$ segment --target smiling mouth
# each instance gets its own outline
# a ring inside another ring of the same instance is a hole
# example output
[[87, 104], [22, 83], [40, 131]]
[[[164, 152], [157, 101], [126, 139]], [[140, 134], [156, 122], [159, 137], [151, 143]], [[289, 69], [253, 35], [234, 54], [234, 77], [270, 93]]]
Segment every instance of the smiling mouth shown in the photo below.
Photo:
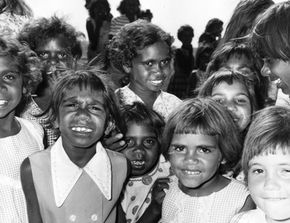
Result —
[[163, 80], [152, 80], [151, 82], [155, 85], [161, 85], [163, 82]]
[[143, 168], [145, 165], [145, 161], [141, 161], [137, 160], [139, 161], [136, 160], [135, 161], [131, 161], [132, 166], [134, 166], [134, 168], [139, 169]]
[[93, 131], [92, 129], [84, 127], [72, 127], [72, 131], [80, 133], [89, 133]]
[[182, 170], [182, 172], [186, 175], [194, 176], [198, 176], [201, 175], [201, 171], [199, 170]]
[[0, 100], [0, 106], [4, 106], [4, 105], [8, 104], [8, 101], [6, 100]]

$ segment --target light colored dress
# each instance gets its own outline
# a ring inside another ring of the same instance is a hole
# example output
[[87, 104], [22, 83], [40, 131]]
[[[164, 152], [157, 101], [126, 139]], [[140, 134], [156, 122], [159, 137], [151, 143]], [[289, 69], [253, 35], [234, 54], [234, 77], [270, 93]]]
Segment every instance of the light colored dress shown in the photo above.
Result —
[[156, 180], [160, 178], [164, 178], [169, 176], [170, 172], [169, 173], [170, 166], [169, 162], [166, 161], [162, 154], [156, 167], [149, 173], [141, 177], [130, 178], [125, 188], [124, 193], [124, 198], [121, 203], [123, 209], [126, 215], [127, 222], [133, 223], [137, 222], [139, 218], [140, 218], [151, 203], [151, 193], [152, 187]]
[[3, 138], [0, 138], [0, 149], [1, 153], [0, 166], [0, 223], [23, 223], [28, 222], [27, 218], [26, 209], [26, 204], [24, 195], [22, 190], [20, 178], [20, 166], [23, 160], [30, 155], [35, 152], [43, 149], [43, 145], [42, 141], [43, 137], [43, 130], [40, 125], [31, 121], [25, 120], [20, 118], [16, 118], [21, 127], [21, 129], [19, 133], [15, 135]]
[[0, 31], [1, 35], [2, 35], [14, 38], [18, 35], [19, 32], [22, 28], [24, 24], [31, 20], [31, 18], [32, 17], [13, 14], [12, 14], [9, 12], [4, 12], [0, 14]]
[[80, 168], [71, 161], [64, 150], [61, 136], [54, 145], [43, 151], [36, 153], [29, 157], [32, 172], [33, 180], [43, 223], [59, 223], [70, 222], [87, 223], [91, 222], [108, 223], [115, 223], [116, 217], [116, 202], [121, 192], [125, 180], [127, 176], [127, 161], [123, 154], [104, 149], [99, 141], [96, 146], [96, 153], [86, 165], [85, 167]]
[[[159, 95], [155, 101], [153, 105], [153, 110], [160, 114], [165, 120], [167, 120], [169, 115], [174, 109], [178, 107], [181, 102], [181, 99], [180, 99], [174, 95], [163, 91], [161, 91]], [[121, 104], [132, 104], [135, 102], [140, 102], [144, 103], [142, 99], [130, 89], [128, 85], [118, 89], [115, 92]]]
[[238, 181], [231, 179], [231, 182], [223, 189], [217, 192], [214, 192], [208, 196], [198, 197], [193, 197], [186, 194], [181, 191], [178, 186], [178, 180], [175, 176], [170, 184], [170, 188], [165, 197], [163, 202], [162, 209], [162, 216], [161, 223], [166, 223], [228, 223], [234, 215], [240, 211], [249, 195], [249, 193], [245, 185]]
[[264, 212], [259, 209], [254, 209], [256, 210], [252, 210], [244, 212], [238, 214], [233, 217], [230, 223], [267, 223], [266, 218]]
[[112, 19], [110, 29], [110, 35], [114, 36], [123, 26], [129, 23], [130, 23], [130, 22], [126, 15], [122, 15], [117, 17], [116, 17]]

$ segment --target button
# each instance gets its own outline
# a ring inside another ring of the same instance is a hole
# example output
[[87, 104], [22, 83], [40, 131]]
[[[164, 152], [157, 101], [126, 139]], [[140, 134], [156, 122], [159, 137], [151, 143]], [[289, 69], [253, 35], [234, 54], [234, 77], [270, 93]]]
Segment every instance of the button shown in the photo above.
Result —
[[76, 220], [76, 215], [70, 215], [69, 219], [71, 222], [75, 222]]
[[91, 217], [92, 222], [93, 221], [97, 221], [98, 217], [97, 214], [93, 214]]

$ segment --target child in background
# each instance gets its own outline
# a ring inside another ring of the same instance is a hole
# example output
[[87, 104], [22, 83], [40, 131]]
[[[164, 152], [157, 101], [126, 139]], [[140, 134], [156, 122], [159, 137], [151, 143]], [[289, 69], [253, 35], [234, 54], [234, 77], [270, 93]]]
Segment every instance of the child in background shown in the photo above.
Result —
[[259, 111], [252, 122], [245, 140], [244, 149], [242, 157], [242, 166], [245, 173], [246, 179], [250, 193], [257, 206], [257, 209], [241, 213], [234, 217], [231, 222], [234, 223], [272, 223], [276, 222], [283, 223], [290, 222], [290, 148], [290, 143], [289, 139], [290, 131], [290, 112], [289, 108], [277, 106], [272, 106]]
[[19, 41], [25, 45], [27, 45], [34, 51], [35, 51], [41, 61], [43, 80], [38, 86], [33, 97], [29, 100], [26, 107], [20, 117], [31, 120], [35, 120], [42, 125], [45, 131], [46, 143], [45, 141], [46, 146], [52, 145], [56, 140], [58, 136], [57, 132], [53, 128], [51, 123], [49, 122], [48, 113], [51, 100], [52, 88], [56, 80], [60, 76], [62, 71], [67, 67], [72, 68], [76, 59], [81, 57], [81, 46], [77, 39], [77, 33], [73, 27], [60, 18], [54, 16], [50, 18], [40, 18], [24, 26], [18, 37]]
[[[261, 59], [256, 56], [248, 44], [244, 43], [240, 43], [239, 41], [231, 41], [233, 42], [228, 42], [221, 46], [213, 53], [212, 58], [210, 62], [207, 67], [207, 73], [209, 76], [213, 73], [217, 71], [222, 67], [243, 73], [253, 73], [256, 77], [257, 81], [255, 85], [255, 89], [257, 100], [258, 109], [261, 109], [270, 104], [268, 99], [270, 99], [268, 94], [269, 88], [269, 79], [261, 74], [262, 63]], [[273, 97], [272, 102], [277, 98]]]
[[164, 130], [164, 151], [171, 164], [172, 171], [175, 175], [165, 196], [162, 207], [162, 223], [177, 222], [185, 222], [204, 223], [208, 222], [223, 223], [227, 222], [236, 214], [241, 211], [248, 210], [253, 208], [253, 203], [245, 186], [240, 182], [233, 179], [226, 178], [222, 174], [235, 166], [240, 159], [242, 148], [239, 138], [236, 127], [228, 112], [221, 105], [209, 98], [197, 98], [184, 101], [170, 116]]
[[170, 76], [172, 72], [172, 66], [171, 62], [172, 58], [172, 52], [171, 45], [173, 41], [173, 37], [166, 33], [159, 27], [153, 24], [143, 20], [137, 20], [135, 22], [125, 25], [116, 35], [112, 40], [109, 47], [109, 59], [116, 68], [125, 73], [129, 74], [130, 80], [129, 84], [122, 88], [116, 89], [116, 94], [121, 104], [131, 104], [136, 101], [142, 102], [160, 114], [166, 120], [171, 111], [182, 101], [175, 96], [161, 90], [166, 81]]
[[32, 155], [25, 159], [21, 167], [21, 180], [26, 199], [30, 222], [48, 222], [60, 223], [72, 221], [81, 222], [116, 222], [116, 203], [127, 175], [127, 162], [125, 157], [121, 154], [104, 149], [100, 141], [114, 124], [114, 120], [120, 120], [118, 108], [116, 104], [113, 91], [106, 84], [97, 71], [79, 71], [66, 71], [64, 77], [56, 85], [52, 97], [52, 121], [56, 122], [60, 132], [60, 136], [54, 145], [43, 151]]
[[27, 222], [25, 199], [21, 186], [20, 177], [20, 166], [23, 160], [29, 155], [39, 150], [43, 149], [43, 129], [36, 123], [21, 118], [15, 117], [15, 112], [17, 107], [22, 99], [30, 94], [32, 84], [37, 76], [32, 76], [29, 69], [29, 59], [21, 44], [14, 40], [0, 38], [0, 148], [1, 152], [0, 169], [0, 192], [1, 196], [0, 203], [0, 222], [19, 222], [23, 223]]
[[[147, 222], [153, 223], [158, 221], [161, 216], [161, 206], [165, 193], [162, 189], [164, 188], [168, 188], [168, 181], [169, 171], [170, 166], [161, 153], [161, 139], [163, 128], [165, 124], [164, 121], [160, 115], [152, 110], [147, 108], [143, 103], [136, 102], [131, 105], [124, 106], [121, 116], [127, 125], [127, 130], [125, 136], [125, 140], [127, 143], [127, 147], [122, 152], [131, 163], [131, 173], [130, 178], [124, 190], [124, 196], [121, 203], [123, 211], [126, 216], [126, 222], [134, 223]], [[123, 222], [120, 217], [118, 222]]]
[[210, 97], [224, 106], [230, 113], [232, 118], [237, 125], [241, 133], [245, 136], [247, 129], [251, 120], [251, 116], [258, 108], [257, 94], [255, 90], [255, 85], [258, 81], [255, 74], [247, 70], [243, 72], [235, 71], [223, 68], [216, 72], [212, 74], [200, 88], [199, 92], [199, 96], [204, 97]]

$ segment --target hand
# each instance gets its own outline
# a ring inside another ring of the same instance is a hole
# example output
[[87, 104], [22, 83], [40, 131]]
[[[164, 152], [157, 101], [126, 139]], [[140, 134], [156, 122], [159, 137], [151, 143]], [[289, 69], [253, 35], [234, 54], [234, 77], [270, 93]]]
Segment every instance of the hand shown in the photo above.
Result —
[[103, 146], [111, 150], [117, 151], [119, 152], [127, 147], [127, 145], [124, 139], [123, 138], [123, 134], [121, 133], [117, 133], [113, 131], [112, 134], [104, 138], [102, 142]]
[[152, 187], [152, 199], [151, 203], [156, 204], [159, 206], [161, 206], [163, 202], [165, 195], [166, 195], [165, 190], [166, 188], [168, 191], [169, 187], [169, 184], [170, 180], [167, 176], [167, 178], [161, 178], [157, 179]]

